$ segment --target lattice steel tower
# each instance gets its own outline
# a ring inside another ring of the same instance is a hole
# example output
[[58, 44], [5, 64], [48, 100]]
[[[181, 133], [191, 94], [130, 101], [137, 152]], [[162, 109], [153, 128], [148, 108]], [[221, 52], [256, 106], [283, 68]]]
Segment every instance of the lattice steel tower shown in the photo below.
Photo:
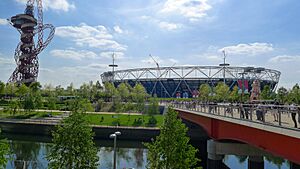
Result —
[[[43, 13], [42, 0], [28, 0], [24, 14], [19, 14], [10, 18], [9, 21], [12, 26], [17, 29], [20, 34], [20, 42], [15, 50], [15, 54], [14, 58], [16, 62], [17, 67], [13, 73], [10, 77], [8, 81], [10, 83], [15, 83], [19, 84], [23, 83], [27, 85], [31, 84], [33, 82], [37, 81], [38, 74], [39, 70], [38, 55], [51, 41], [54, 35], [55, 29], [53, 25], [49, 24], [43, 24]], [[45, 29], [50, 29], [48, 37], [44, 41], [43, 34]], [[36, 3], [37, 15], [37, 19], [35, 18], [34, 11], [35, 6], [34, 5], [35, 1]], [[37, 35], [37, 41], [35, 45], [35, 38]]]

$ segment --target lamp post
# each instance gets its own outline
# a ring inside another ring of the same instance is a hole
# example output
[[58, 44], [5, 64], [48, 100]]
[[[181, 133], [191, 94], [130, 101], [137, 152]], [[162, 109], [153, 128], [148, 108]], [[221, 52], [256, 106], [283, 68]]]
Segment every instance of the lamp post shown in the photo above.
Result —
[[117, 136], [122, 134], [120, 133], [122, 132], [116, 131], [116, 132], [112, 134], [111, 133], [109, 137], [112, 139], [114, 139], [114, 150], [113, 165], [113, 169], [116, 169], [116, 146]]
[[224, 55], [223, 60], [224, 62], [218, 65], [222, 67], [223, 67], [223, 81], [225, 85], [226, 83], [225, 75], [226, 71], [226, 67], [227, 67], [231, 64], [226, 63], [226, 55], [225, 50], [221, 51], [223, 52], [223, 57]]

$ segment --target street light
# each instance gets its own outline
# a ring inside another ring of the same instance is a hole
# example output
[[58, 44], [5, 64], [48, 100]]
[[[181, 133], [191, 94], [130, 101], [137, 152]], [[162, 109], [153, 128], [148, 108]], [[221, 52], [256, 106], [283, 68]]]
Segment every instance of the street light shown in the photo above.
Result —
[[116, 131], [115, 133], [111, 134], [110, 134], [109, 138], [114, 139], [114, 152], [113, 165], [113, 169], [116, 169], [116, 144], [117, 136], [122, 134], [120, 133], [122, 132]]

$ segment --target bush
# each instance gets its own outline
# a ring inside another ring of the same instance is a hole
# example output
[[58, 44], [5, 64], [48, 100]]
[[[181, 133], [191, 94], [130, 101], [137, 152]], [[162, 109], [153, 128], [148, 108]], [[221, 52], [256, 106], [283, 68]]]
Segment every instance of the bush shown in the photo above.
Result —
[[157, 122], [157, 120], [154, 116], [150, 116], [150, 118], [148, 120], [147, 126], [153, 127], [156, 126]]
[[143, 122], [144, 121], [140, 118], [139, 117], [137, 121], [136, 118], [133, 123], [133, 126], [141, 126]]

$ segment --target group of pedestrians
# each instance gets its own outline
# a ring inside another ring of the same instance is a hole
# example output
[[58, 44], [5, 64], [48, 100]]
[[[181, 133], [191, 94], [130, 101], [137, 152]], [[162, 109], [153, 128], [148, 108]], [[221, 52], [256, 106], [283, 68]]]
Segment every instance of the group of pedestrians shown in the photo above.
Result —
[[[289, 107], [291, 114], [292, 120], [294, 123], [294, 127], [297, 128], [298, 127], [297, 122], [297, 120], [300, 125], [300, 111], [298, 106], [297, 108], [297, 105], [293, 103], [290, 105], [290, 109]], [[298, 118], [296, 121], [296, 117], [298, 114]]]
[[178, 105], [184, 105], [185, 108], [192, 109], [196, 110], [196, 107], [203, 107], [200, 109], [205, 111], [205, 110], [209, 111], [207, 113], [215, 114], [224, 108], [224, 113], [225, 115], [229, 115], [234, 116], [234, 112], [238, 111], [241, 119], [247, 119], [252, 120], [252, 115], [256, 115], [256, 120], [263, 122], [267, 121], [266, 120], [266, 114], [269, 113], [273, 116], [274, 120], [274, 122], [279, 122], [279, 114], [286, 113], [287, 113], [292, 116], [291, 117], [295, 128], [299, 128], [297, 127], [300, 126], [300, 108], [295, 104], [294, 103], [289, 105], [281, 105], [277, 102], [264, 102], [260, 101], [254, 102], [250, 102], [245, 104], [243, 103], [228, 103], [206, 102], [201, 102], [194, 100], [196, 101], [168, 101], [167, 104]]

